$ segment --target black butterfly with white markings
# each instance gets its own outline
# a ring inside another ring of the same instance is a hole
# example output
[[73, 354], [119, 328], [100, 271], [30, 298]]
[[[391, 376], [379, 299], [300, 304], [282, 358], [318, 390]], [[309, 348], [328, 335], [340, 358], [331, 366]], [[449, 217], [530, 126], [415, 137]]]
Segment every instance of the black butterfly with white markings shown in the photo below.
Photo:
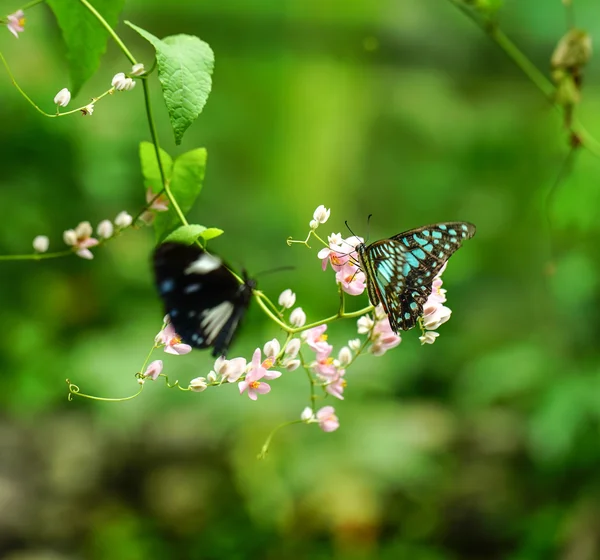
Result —
[[173, 242], [165, 242], [158, 246], [154, 252], [153, 261], [156, 285], [165, 307], [165, 313], [169, 315], [171, 323], [183, 342], [199, 349], [213, 347], [213, 356], [224, 356], [247, 309], [256, 283], [244, 273], [244, 283], [240, 283], [229, 269], [225, 266], [220, 258], [205, 251], [196, 245], [189, 245]]
[[475, 225], [466, 222], [449, 222], [429, 225], [409, 230], [387, 239], [377, 241], [367, 246], [363, 243], [356, 246], [360, 269], [365, 273], [370, 302], [375, 306], [381, 303], [390, 323], [392, 329], [397, 335], [399, 330], [408, 330], [414, 327], [418, 319], [423, 313], [423, 307], [432, 291], [433, 281], [451, 255], [461, 246], [463, 241], [474, 236], [476, 231]]

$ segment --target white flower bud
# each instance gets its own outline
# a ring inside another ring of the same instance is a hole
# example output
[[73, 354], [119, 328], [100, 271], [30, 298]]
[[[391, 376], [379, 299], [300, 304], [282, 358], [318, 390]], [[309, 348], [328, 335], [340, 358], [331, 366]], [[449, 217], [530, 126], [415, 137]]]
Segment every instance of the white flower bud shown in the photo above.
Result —
[[370, 317], [365, 315], [359, 318], [357, 322], [357, 329], [359, 334], [365, 334], [371, 331], [373, 327], [374, 323]]
[[71, 246], [76, 244], [77, 242], [77, 235], [75, 231], [71, 229], [70, 229], [63, 232], [63, 239], [65, 243], [66, 244]]
[[67, 106], [71, 99], [71, 92], [66, 88], [64, 88], [58, 92], [54, 98], [54, 103], [59, 106], [63, 107]]
[[302, 412], [300, 416], [301, 420], [305, 422], [307, 422], [313, 418], [313, 413], [311, 408], [310, 407], [306, 407]]
[[33, 247], [35, 251], [39, 253], [43, 253], [47, 251], [49, 246], [49, 237], [41, 235], [35, 237], [33, 241]]
[[112, 222], [108, 220], [102, 220], [97, 227], [97, 233], [99, 237], [106, 239], [110, 238], [113, 235], [114, 229]]
[[75, 230], [78, 239], [84, 239], [89, 237], [93, 234], [93, 229], [89, 221], [85, 221], [79, 223]]
[[280, 350], [280, 344], [277, 339], [273, 339], [266, 343], [264, 347], [264, 354], [269, 358], [275, 358], [279, 354]]
[[125, 73], [121, 72], [116, 74], [113, 78], [111, 82], [112, 87], [120, 91], [124, 89], [126, 84], [125, 80], [127, 79], [124, 74]]
[[285, 289], [280, 295], [278, 299], [279, 305], [286, 309], [290, 308], [294, 305], [296, 300], [296, 296], [291, 289]]
[[419, 337], [420, 342], [421, 340], [421, 345], [429, 344], [433, 344], [438, 336], [439, 336], [439, 333], [437, 332], [430, 331], [426, 331], [423, 335]]
[[138, 63], [134, 65], [133, 65], [131, 70], [130, 73], [131, 76], [139, 76], [143, 74], [144, 74], [145, 70], [144, 64], [142, 63]]
[[330, 213], [330, 209], [326, 209], [324, 205], [319, 205], [321, 206], [318, 206], [313, 215], [313, 219], [317, 222], [321, 224], [324, 224], [329, 219]]
[[360, 348], [362, 344], [361, 343], [360, 339], [356, 338], [358, 339], [353, 339], [348, 342], [348, 346], [352, 351], [357, 352]]
[[312, 230], [316, 230], [318, 227], [319, 226], [319, 222], [316, 220], [312, 220], [309, 222], [309, 226]]
[[285, 371], [291, 372], [297, 369], [301, 364], [300, 360], [296, 359], [292, 359], [284, 362], [283, 367], [287, 370]]
[[215, 383], [217, 379], [217, 376], [215, 372], [213, 371], [211, 371], [207, 376], [207, 381], [210, 383]]
[[94, 110], [94, 103], [90, 103], [82, 109], [81, 110], [83, 116], [90, 116], [93, 114]]
[[290, 318], [290, 324], [293, 326], [298, 328], [304, 326], [306, 322], [306, 315], [300, 306], [292, 311]]
[[117, 215], [114, 222], [116, 226], [120, 228], [124, 228], [129, 227], [132, 223], [133, 219], [127, 212], [123, 211]]
[[340, 350], [338, 354], [338, 360], [340, 365], [343, 366], [347, 366], [352, 360], [352, 354], [349, 348], [345, 346], [340, 349]]
[[207, 386], [206, 378], [202, 377], [198, 377], [196, 378], [195, 378], [190, 381], [189, 388], [193, 391], [197, 392], [201, 392], [205, 390], [206, 389], [208, 385]]
[[300, 350], [301, 344], [301, 340], [297, 338], [293, 338], [287, 345], [285, 351], [285, 355], [290, 358], [295, 358]]
[[126, 78], [125, 83], [124, 90], [126, 91], [130, 91], [135, 88], [136, 83], [133, 79], [129, 78]]

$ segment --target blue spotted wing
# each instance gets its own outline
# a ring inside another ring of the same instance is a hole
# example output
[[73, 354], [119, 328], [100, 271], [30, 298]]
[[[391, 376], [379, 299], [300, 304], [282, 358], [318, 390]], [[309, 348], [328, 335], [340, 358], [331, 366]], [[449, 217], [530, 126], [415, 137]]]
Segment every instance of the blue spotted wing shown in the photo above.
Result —
[[154, 273], [157, 289], [164, 303], [165, 313], [168, 314], [175, 330], [184, 343], [200, 349], [212, 347], [214, 356], [225, 355], [242, 318], [247, 310], [256, 282], [246, 277], [242, 285], [217, 256], [208, 253], [197, 246], [171, 242], [166, 242], [156, 248], [153, 258]]
[[406, 231], [385, 240], [378, 241], [368, 246], [360, 245], [357, 248], [361, 269], [365, 272], [370, 301], [374, 305], [381, 303], [388, 317], [392, 329], [396, 334], [400, 330], [408, 330], [414, 327], [432, 290], [432, 282], [448, 259], [462, 244], [464, 240], [473, 236], [476, 230], [475, 226], [466, 222], [449, 222], [430, 225]]

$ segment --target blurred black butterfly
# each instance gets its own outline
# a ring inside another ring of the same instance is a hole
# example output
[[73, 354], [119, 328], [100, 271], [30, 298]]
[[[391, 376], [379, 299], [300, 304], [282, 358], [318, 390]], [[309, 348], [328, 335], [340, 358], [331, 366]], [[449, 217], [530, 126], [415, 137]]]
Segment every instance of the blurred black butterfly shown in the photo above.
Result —
[[451, 255], [461, 246], [463, 241], [474, 236], [476, 229], [474, 225], [466, 222], [448, 222], [419, 227], [373, 243], [367, 246], [363, 243], [356, 246], [360, 268], [366, 276], [369, 299], [374, 306], [381, 303], [388, 318], [392, 329], [397, 335], [399, 330], [408, 330], [414, 327], [418, 319], [423, 314], [423, 307], [432, 291], [432, 282]]
[[153, 261], [156, 285], [159, 293], [165, 304], [165, 311], [169, 316], [175, 330], [184, 343], [200, 349], [213, 347], [213, 356], [224, 356], [247, 309], [256, 283], [244, 273], [244, 283], [240, 284], [236, 278], [219, 257], [208, 253], [196, 245], [189, 245], [173, 242], [165, 242], [157, 247], [154, 253]]

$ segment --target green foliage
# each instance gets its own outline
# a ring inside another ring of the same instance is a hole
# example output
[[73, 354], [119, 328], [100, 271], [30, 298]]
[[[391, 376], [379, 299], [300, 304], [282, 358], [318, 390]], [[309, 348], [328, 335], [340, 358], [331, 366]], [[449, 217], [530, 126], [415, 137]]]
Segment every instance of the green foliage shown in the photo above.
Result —
[[[86, 81], [90, 79], [96, 72], [100, 64], [100, 59], [106, 50], [109, 33], [81, 2], [69, 0], [48, 0], [47, 3], [52, 10], [61, 29], [66, 48], [66, 52], [71, 78], [73, 95], [77, 94]], [[125, 0], [93, 0], [92, 4], [109, 25], [114, 28], [125, 3]]]
[[[160, 156], [166, 181], [173, 196], [177, 202], [181, 211], [185, 214], [191, 209], [202, 188], [205, 171], [207, 154], [205, 148], [198, 148], [182, 154], [173, 162], [171, 158], [164, 150], [160, 150]], [[162, 189], [162, 179], [154, 145], [148, 142], [141, 142], [140, 147], [140, 159], [144, 178], [145, 188], [150, 187], [156, 196]], [[154, 225], [157, 240], [161, 240], [181, 222], [179, 216], [171, 202], [167, 211], [158, 213], [155, 218]]]
[[[334, 404], [342, 425], [337, 432], [325, 435], [314, 426], [295, 425], [276, 434], [266, 461], [254, 459], [274, 424], [300, 415], [308, 394], [302, 372], [285, 372], [269, 395], [255, 403], [241, 397], [234, 386], [194, 395], [147, 381], [140, 398], [121, 404], [66, 399], [65, 377], [79, 384], [82, 392], [110, 397], [129, 395], [139, 388], [134, 375], [160, 327], [163, 311], [154, 288], [149, 261], [156, 242], [149, 228], [130, 229], [94, 252], [94, 261], [71, 258], [0, 263], [0, 301], [6, 334], [0, 341], [0, 462], [6, 506], [0, 508], [0, 556], [8, 560], [33, 556], [105, 559], [226, 558], [463, 560], [474, 559], [538, 560], [599, 558], [598, 525], [600, 390], [600, 252], [600, 159], [584, 148], [565, 166], [569, 145], [564, 120], [524, 75], [450, 1], [375, 3], [365, 0], [329, 3], [208, 0], [170, 5], [152, 0], [129, 5], [130, 14], [160, 38], [182, 30], [207, 38], [219, 56], [219, 80], [200, 125], [187, 129], [205, 98], [178, 100], [187, 111], [171, 119], [156, 113], [163, 171], [192, 225], [179, 228], [173, 212], [157, 213], [157, 237], [203, 243], [225, 230], [214, 248], [233, 268], [255, 271], [294, 264], [295, 271], [259, 277], [260, 289], [273, 298], [290, 286], [310, 319], [335, 311], [338, 299], [331, 276], [307, 248], [285, 245], [287, 236], [301, 237], [317, 204], [333, 208], [330, 220], [318, 233], [344, 232], [344, 219], [366, 236], [366, 217], [372, 212], [371, 240], [411, 227], [447, 219], [466, 219], [478, 225], [478, 235], [452, 259], [443, 278], [453, 316], [434, 346], [420, 348], [416, 332], [404, 333], [402, 345], [378, 360], [364, 355], [348, 373], [345, 401], [319, 400], [318, 404]], [[148, 130], [140, 103], [141, 84], [130, 94], [107, 96], [91, 118], [43, 119], [29, 108], [7, 78], [0, 80], [1, 108], [0, 242], [3, 254], [26, 254], [35, 235], [48, 234], [54, 251], [63, 248], [61, 233], [86, 218], [95, 224], [124, 210], [136, 215], [149, 185], [157, 194], [163, 185], [153, 145], [143, 142], [139, 148], [143, 179], [134, 152]], [[505, 2], [497, 23], [547, 76], [553, 48], [568, 29], [561, 1]], [[34, 99], [52, 97], [62, 61], [32, 10], [19, 41], [4, 33], [11, 60], [23, 56], [17, 77]], [[96, 68], [107, 34], [78, 21], [79, 2], [48, 1], [79, 42], [66, 38], [79, 87]], [[590, 132], [600, 137], [598, 60], [594, 54], [585, 69], [576, 115]], [[281, 335], [252, 302], [230, 356], [250, 356], [259, 343]], [[184, 356], [160, 355], [169, 373], [184, 384], [214, 368], [214, 357], [200, 351]], [[158, 42], [169, 88], [177, 88], [172, 66], [183, 46]], [[576, 25], [598, 21], [597, 0], [573, 0]], [[355, 325], [334, 323], [327, 333], [336, 348], [357, 336]], [[496, 0], [471, 0], [467, 13], [493, 17]], [[97, 74], [104, 85], [124, 61], [116, 55]], [[210, 56], [195, 62], [205, 78], [192, 88], [206, 93]], [[167, 141], [176, 127], [186, 144], [180, 153]], [[163, 93], [151, 73], [147, 85], [161, 104]], [[206, 153], [195, 146], [207, 146], [211, 163], [205, 180]], [[111, 23], [102, 1], [92, 2]], [[349, 305], [366, 304], [366, 294]], [[586, 29], [596, 43], [596, 28]]]
[[130, 22], [125, 22], [153, 45], [156, 51], [158, 74], [174, 134], [176, 144], [180, 144], [184, 133], [200, 114], [206, 102], [212, 87], [212, 75], [214, 64], [214, 53], [207, 43], [194, 36], [180, 34], [159, 39], [150, 33], [136, 26]]
[[188, 244], [188, 245], [194, 243], [198, 238], [202, 238], [204, 246], [208, 241], [217, 237], [223, 234], [223, 230], [216, 228], [207, 228], [203, 226], [195, 224], [183, 226], [176, 229], [165, 238], [165, 241], [170, 241]]

